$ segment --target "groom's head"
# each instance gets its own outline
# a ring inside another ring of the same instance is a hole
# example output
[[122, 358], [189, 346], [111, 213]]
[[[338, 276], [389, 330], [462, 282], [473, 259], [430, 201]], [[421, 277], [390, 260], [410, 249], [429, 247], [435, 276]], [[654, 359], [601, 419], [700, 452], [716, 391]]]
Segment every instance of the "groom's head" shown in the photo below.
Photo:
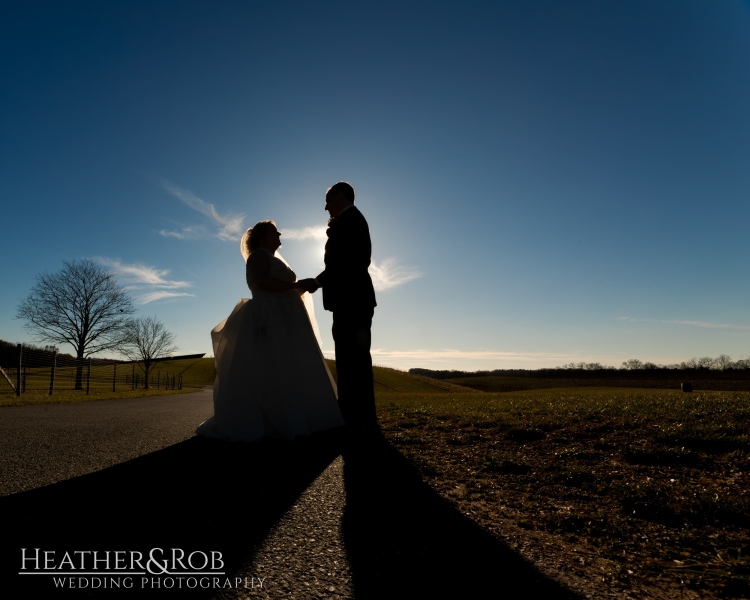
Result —
[[347, 182], [342, 181], [335, 184], [328, 189], [326, 193], [326, 203], [325, 210], [327, 210], [332, 218], [338, 217], [344, 208], [354, 203], [355, 199], [355, 193], [353, 187]]

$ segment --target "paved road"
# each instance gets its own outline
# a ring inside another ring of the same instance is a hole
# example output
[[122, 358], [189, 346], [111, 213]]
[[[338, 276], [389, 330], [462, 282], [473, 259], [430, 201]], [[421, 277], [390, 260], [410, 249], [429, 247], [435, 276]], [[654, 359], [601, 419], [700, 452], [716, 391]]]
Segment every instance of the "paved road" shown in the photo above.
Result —
[[[575, 598], [557, 585], [439, 498], [395, 449], [387, 444], [352, 455], [336, 435], [316, 436], [298, 443], [230, 444], [193, 436], [194, 427], [212, 413], [210, 391], [195, 394], [77, 404], [0, 408], [0, 514], [3, 518], [0, 583], [15, 593], [3, 597], [182, 598], [425, 598], [430, 597]], [[170, 568], [173, 575], [148, 573], [130, 576], [130, 589], [127, 576], [67, 578], [67, 584], [86, 585], [86, 589], [55, 589], [51, 575], [19, 575], [22, 548], [53, 552], [58, 573], [78, 567], [62, 560], [66, 552], [110, 552], [114, 568], [114, 551], [131, 558], [156, 548], [196, 556], [221, 553], [221, 578], [207, 567], [210, 576], [196, 575], [190, 580], [178, 563]]]
[[192, 394], [149, 397], [122, 400], [107, 400], [78, 403], [0, 408], [0, 496], [33, 489], [97, 471], [168, 447], [191, 438], [197, 425], [213, 413], [211, 390]]

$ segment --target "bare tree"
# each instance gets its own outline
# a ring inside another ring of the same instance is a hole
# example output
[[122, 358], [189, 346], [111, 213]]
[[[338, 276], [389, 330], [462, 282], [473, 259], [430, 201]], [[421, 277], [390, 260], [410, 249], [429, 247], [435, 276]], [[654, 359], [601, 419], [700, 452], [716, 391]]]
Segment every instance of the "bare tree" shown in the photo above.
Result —
[[96, 353], [116, 348], [119, 344], [128, 316], [136, 311], [127, 290], [118, 284], [114, 274], [90, 259], [85, 259], [78, 261], [64, 262], [64, 267], [55, 274], [43, 273], [38, 275], [29, 295], [21, 300], [15, 317], [25, 321], [24, 328], [38, 341], [45, 341], [54, 344], [69, 344], [74, 347], [78, 363], [75, 388], [82, 389], [82, 359]]
[[623, 362], [621, 368], [628, 370], [638, 370], [643, 368], [644, 366], [643, 362], [638, 359], [630, 359]]
[[149, 375], [156, 362], [160, 359], [167, 357], [178, 348], [174, 345], [174, 337], [156, 317], [143, 317], [145, 318], [129, 319], [127, 326], [127, 331], [124, 337], [119, 352], [131, 360], [137, 361], [145, 376], [145, 388], [149, 389]]
[[734, 364], [732, 360], [729, 356], [725, 354], [721, 354], [714, 360], [714, 364], [715, 368], [723, 371], [732, 368]]

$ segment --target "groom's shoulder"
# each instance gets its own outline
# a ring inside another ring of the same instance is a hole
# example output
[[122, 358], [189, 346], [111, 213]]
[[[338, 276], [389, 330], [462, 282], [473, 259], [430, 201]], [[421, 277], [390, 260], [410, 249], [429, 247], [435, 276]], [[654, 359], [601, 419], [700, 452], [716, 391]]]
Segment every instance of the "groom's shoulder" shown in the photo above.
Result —
[[340, 217], [345, 217], [346, 220], [357, 221], [366, 223], [366, 219], [359, 209], [354, 205], [352, 206], [342, 213]]

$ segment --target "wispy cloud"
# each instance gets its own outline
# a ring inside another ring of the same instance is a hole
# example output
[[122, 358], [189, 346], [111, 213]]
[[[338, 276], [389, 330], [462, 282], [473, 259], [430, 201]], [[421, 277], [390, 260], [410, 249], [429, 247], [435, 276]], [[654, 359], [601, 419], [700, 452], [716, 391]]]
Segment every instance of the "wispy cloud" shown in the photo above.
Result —
[[165, 237], [172, 237], [178, 239], [197, 239], [204, 236], [205, 228], [201, 226], [190, 226], [177, 230], [169, 230], [163, 229], [159, 231], [159, 234]]
[[148, 293], [140, 297], [142, 304], [147, 304], [151, 302], [168, 298], [183, 297], [194, 297], [195, 294], [164, 291], [156, 291]]
[[321, 225], [319, 226], [313, 226], [300, 229], [296, 229], [282, 228], [281, 231], [283, 239], [288, 240], [303, 241], [307, 240], [324, 241], [327, 239], [326, 233], [327, 227], [326, 225]]
[[[169, 193], [177, 198], [190, 208], [209, 218], [220, 226], [217, 235], [220, 239], [227, 241], [237, 241], [245, 231], [244, 222], [245, 216], [242, 214], [231, 215], [233, 214], [222, 215], [217, 211], [214, 205], [201, 199], [191, 192], [181, 188], [164, 179], [158, 180], [159, 185]], [[176, 234], [172, 237], [178, 237]]]
[[392, 350], [377, 348], [371, 351], [374, 363], [382, 365], [396, 366], [400, 368], [409, 368], [420, 366], [425, 368], [478, 370], [483, 369], [514, 368], [534, 368], [553, 367], [572, 362], [579, 362], [586, 359], [577, 355], [561, 353], [544, 353], [478, 350], [439, 349]]
[[161, 269], [141, 264], [127, 264], [115, 259], [99, 257], [97, 261], [103, 264], [119, 275], [126, 286], [135, 293], [142, 304], [147, 304], [154, 301], [167, 298], [194, 296], [192, 293], [172, 291], [180, 289], [193, 287], [191, 282], [170, 279], [166, 278], [170, 271], [166, 269]]
[[389, 258], [384, 260], [379, 264], [374, 261], [370, 265], [369, 270], [375, 289], [381, 291], [395, 287], [421, 277], [421, 274], [413, 267], [398, 265], [396, 259]]
[[166, 269], [160, 269], [140, 264], [125, 264], [115, 259], [100, 258], [99, 260], [119, 274], [125, 276], [125, 279], [134, 284], [144, 284], [170, 288], [190, 287], [192, 283], [185, 281], [169, 280], [165, 278], [170, 271]]
[[373, 349], [371, 352], [373, 356], [396, 358], [423, 359], [481, 359], [504, 360], [559, 360], [576, 359], [577, 355], [558, 353], [537, 353], [482, 350], [474, 350], [470, 351], [454, 349], [448, 349], [430, 350], [426, 349], [406, 350]]
[[746, 331], [750, 330], [750, 326], [742, 325], [720, 323], [684, 320], [671, 320], [667, 323], [685, 325], [702, 328], [735, 330]]
[[737, 331], [750, 331], [750, 326], [746, 325], [742, 325], [704, 321], [683, 320], [649, 319], [643, 319], [623, 316], [617, 319], [621, 321], [640, 323], [658, 323], [678, 325], [701, 328]]

